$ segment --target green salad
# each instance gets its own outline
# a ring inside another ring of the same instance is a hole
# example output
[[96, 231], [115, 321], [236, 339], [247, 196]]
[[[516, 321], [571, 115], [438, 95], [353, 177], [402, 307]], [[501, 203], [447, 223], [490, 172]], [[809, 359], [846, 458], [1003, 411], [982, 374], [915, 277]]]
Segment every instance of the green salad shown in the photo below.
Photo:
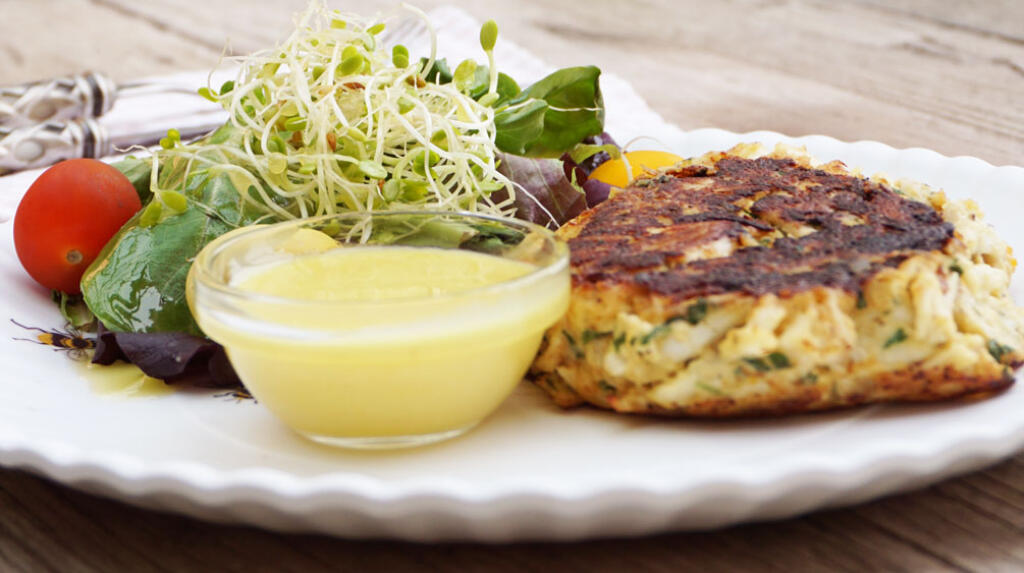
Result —
[[150, 158], [128, 159], [116, 165], [137, 188], [144, 206], [109, 242], [81, 279], [82, 297], [89, 310], [110, 331], [140, 333], [174, 332], [201, 335], [185, 302], [185, 281], [192, 259], [210, 240], [240, 226], [351, 211], [428, 209], [520, 216], [556, 226], [587, 205], [579, 183], [559, 158], [571, 156], [576, 163], [603, 149], [590, 139], [602, 133], [604, 114], [597, 67], [563, 68], [523, 89], [514, 79], [498, 71], [493, 52], [499, 30], [493, 21], [483, 25], [479, 36], [486, 63], [467, 60], [453, 66], [436, 55], [436, 37], [431, 28], [432, 52], [415, 60], [403, 45], [385, 46], [386, 21], [338, 13], [315, 1], [297, 20], [294, 32], [281, 46], [242, 58], [236, 79], [200, 89], [200, 94], [224, 107], [231, 117], [225, 125], [199, 141], [184, 143], [173, 129]]

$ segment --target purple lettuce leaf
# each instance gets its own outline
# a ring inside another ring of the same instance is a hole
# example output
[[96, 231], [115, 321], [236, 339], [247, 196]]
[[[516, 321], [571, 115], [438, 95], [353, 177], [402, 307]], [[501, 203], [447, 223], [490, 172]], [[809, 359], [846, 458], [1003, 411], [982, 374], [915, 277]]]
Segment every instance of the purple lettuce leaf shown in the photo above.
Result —
[[96, 348], [92, 363], [107, 365], [121, 359], [139, 367], [146, 375], [163, 380], [169, 384], [186, 384], [209, 387], [224, 387], [239, 386], [241, 382], [231, 365], [222, 346], [206, 338], [179, 332], [136, 333], [130, 332], [116, 332], [108, 330], [100, 324], [97, 333]]
[[[607, 183], [589, 178], [590, 174], [600, 165], [612, 158], [607, 151], [601, 151], [581, 161], [577, 164], [567, 152], [562, 157], [564, 168], [565, 176], [579, 185], [584, 192], [588, 208], [596, 206], [608, 198], [611, 188]], [[609, 134], [603, 133], [597, 136], [590, 137], [583, 141], [584, 144], [601, 146], [606, 145], [619, 146]]]
[[[564, 169], [563, 162], [559, 159], [531, 158], [502, 154], [500, 160], [499, 171], [517, 185], [515, 195], [516, 217], [525, 220], [552, 228], [556, 228], [578, 215], [587, 207], [584, 193], [567, 178]], [[500, 201], [507, 197], [504, 190], [494, 193], [495, 200]]]
[[587, 207], [593, 207], [608, 199], [612, 186], [602, 181], [595, 179], [588, 179], [581, 184], [585, 194]]
[[[607, 151], [600, 151], [576, 163], [568, 152], [559, 159], [531, 158], [507, 154], [499, 154], [499, 171], [519, 186], [515, 195], [516, 217], [552, 228], [557, 228], [578, 215], [587, 208], [595, 206], [608, 198], [611, 187], [600, 181], [587, 179], [599, 165], [612, 158]], [[602, 134], [584, 139], [583, 144], [600, 146], [609, 145], [619, 147], [609, 134]], [[503, 190], [495, 193], [494, 199], [500, 201], [508, 197]]]

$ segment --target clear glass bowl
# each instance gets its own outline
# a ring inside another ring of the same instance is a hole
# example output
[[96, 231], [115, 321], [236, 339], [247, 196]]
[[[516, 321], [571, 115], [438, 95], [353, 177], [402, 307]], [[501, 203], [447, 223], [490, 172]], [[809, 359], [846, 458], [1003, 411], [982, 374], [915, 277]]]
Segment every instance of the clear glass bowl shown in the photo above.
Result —
[[465, 213], [387, 212], [346, 214], [238, 229], [211, 242], [195, 259], [187, 286], [193, 315], [206, 334], [224, 346], [238, 374], [253, 396], [292, 429], [318, 442], [346, 447], [375, 448], [416, 445], [456, 436], [479, 422], [499, 406], [525, 374], [547, 329], [566, 312], [569, 294], [568, 248], [548, 230], [526, 222]]

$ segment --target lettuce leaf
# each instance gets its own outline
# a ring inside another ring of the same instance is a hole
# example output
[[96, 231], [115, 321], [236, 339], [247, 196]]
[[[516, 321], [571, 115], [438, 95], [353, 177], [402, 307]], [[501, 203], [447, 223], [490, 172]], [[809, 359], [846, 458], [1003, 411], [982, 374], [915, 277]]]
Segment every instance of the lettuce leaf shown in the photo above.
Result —
[[222, 346], [206, 338], [178, 332], [137, 333], [108, 331], [101, 323], [98, 332], [96, 350], [92, 362], [106, 366], [120, 359], [136, 365], [147, 375], [160, 379], [169, 384], [188, 384], [207, 387], [232, 387], [240, 385], [240, 380], [231, 365]]
[[600, 70], [592, 65], [560, 69], [531, 85], [498, 109], [495, 117], [496, 131], [495, 143], [502, 151], [520, 156], [556, 158], [569, 151], [586, 138], [603, 133], [604, 107], [599, 85]]
[[[583, 211], [587, 206], [584, 194], [566, 175], [563, 163], [560, 159], [530, 158], [506, 154], [501, 154], [499, 158], [499, 171], [511, 180], [517, 185], [515, 195], [516, 217], [552, 228], [557, 228]], [[503, 200], [503, 190], [495, 193], [495, 200]]]
[[[185, 296], [185, 282], [192, 260], [204, 246], [217, 237], [235, 228], [255, 223], [264, 213], [253, 209], [242, 198], [232, 179], [226, 174], [212, 175], [201, 171], [179, 186], [189, 199], [189, 206], [184, 212], [168, 217], [151, 226], [139, 225], [142, 210], [128, 221], [107, 244], [83, 276], [81, 283], [83, 298], [98, 320], [114, 331], [129, 332], [180, 332], [197, 335], [202, 333], [192, 317]], [[167, 166], [168, 176], [175, 176], [174, 166]]]

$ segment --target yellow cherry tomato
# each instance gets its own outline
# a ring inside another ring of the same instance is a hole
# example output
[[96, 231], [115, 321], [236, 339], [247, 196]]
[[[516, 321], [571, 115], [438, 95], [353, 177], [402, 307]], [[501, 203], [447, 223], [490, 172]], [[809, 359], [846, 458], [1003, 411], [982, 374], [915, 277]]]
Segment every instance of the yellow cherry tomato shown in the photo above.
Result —
[[[590, 175], [588, 179], [596, 179], [615, 187], [624, 188], [634, 179], [648, 171], [670, 166], [683, 160], [683, 158], [671, 153], [659, 151], [632, 151], [622, 154], [626, 161], [621, 158], [607, 161], [598, 166]], [[629, 167], [625, 164], [628, 160]]]

